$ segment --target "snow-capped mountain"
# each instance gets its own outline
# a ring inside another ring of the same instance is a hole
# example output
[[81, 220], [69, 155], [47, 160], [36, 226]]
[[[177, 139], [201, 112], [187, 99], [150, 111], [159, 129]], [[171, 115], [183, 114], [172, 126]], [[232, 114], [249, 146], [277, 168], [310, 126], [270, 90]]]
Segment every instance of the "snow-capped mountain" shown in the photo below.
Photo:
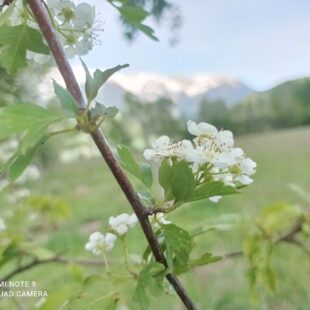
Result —
[[176, 76], [169, 76], [157, 74], [141, 73], [118, 73], [111, 78], [107, 84], [102, 90], [99, 95], [100, 99], [104, 102], [122, 107], [124, 103], [123, 98], [124, 92], [129, 92], [146, 101], [153, 101], [160, 97], [169, 97], [178, 106], [178, 110], [181, 115], [192, 116], [197, 114], [201, 101], [204, 99], [214, 100], [219, 99], [223, 100], [228, 105], [233, 105], [253, 91], [241, 82], [236, 79], [230, 77], [201, 74], [188, 77]]
[[[214, 100], [219, 99], [223, 100], [227, 105], [232, 105], [238, 102], [253, 91], [240, 81], [232, 77], [215, 75], [200, 74], [189, 76], [171, 76], [159, 74], [147, 73], [127, 73], [119, 72], [112, 76], [100, 91], [96, 100], [108, 106], [114, 105], [122, 109], [125, 103], [124, 96], [127, 92], [131, 93], [146, 101], [153, 101], [160, 97], [168, 97], [176, 104], [175, 109], [177, 113], [188, 117], [197, 115], [201, 101], [204, 99]], [[84, 84], [85, 76], [83, 68], [78, 66], [73, 69], [80, 84]], [[42, 90], [46, 97], [48, 92], [46, 88], [53, 89], [44, 83]], [[49, 79], [54, 78], [58, 80], [57, 73], [52, 70]]]

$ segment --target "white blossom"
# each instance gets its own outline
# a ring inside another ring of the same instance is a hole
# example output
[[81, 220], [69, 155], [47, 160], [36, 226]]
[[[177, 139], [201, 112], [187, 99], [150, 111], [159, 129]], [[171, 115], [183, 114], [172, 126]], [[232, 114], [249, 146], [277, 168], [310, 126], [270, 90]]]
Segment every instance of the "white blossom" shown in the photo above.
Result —
[[227, 130], [221, 130], [223, 131], [219, 131], [215, 136], [215, 139], [216, 143], [221, 151], [227, 151], [231, 149], [234, 145], [234, 141], [233, 134], [231, 131]]
[[100, 232], [94, 232], [89, 236], [89, 240], [85, 245], [85, 250], [90, 251], [94, 254], [96, 255], [100, 255], [104, 252], [109, 251], [113, 248], [115, 241], [118, 237], [114, 234], [110, 233], [103, 234]]
[[171, 221], [169, 221], [165, 218], [165, 214], [163, 212], [159, 212], [155, 214], [149, 216], [149, 219], [151, 223], [156, 225], [157, 224], [165, 225], [170, 224], [171, 224]]
[[81, 3], [77, 6], [76, 11], [76, 17], [73, 22], [74, 22], [74, 25], [78, 27], [84, 27], [87, 29], [92, 26], [95, 22], [96, 13], [95, 11], [95, 7], [90, 5], [87, 3]]
[[59, 37], [64, 46], [66, 54], [69, 58], [73, 58], [76, 55], [82, 56], [88, 53], [93, 47], [94, 43], [97, 39], [97, 32], [102, 30], [96, 21], [96, 14], [95, 7], [90, 5], [87, 3], [81, 3], [76, 6], [74, 2], [70, 0], [49, 0], [48, 3], [54, 18], [54, 22], [58, 25], [59, 31]]
[[211, 137], [215, 135], [218, 131], [216, 127], [210, 124], [203, 122], [202, 122], [198, 124], [193, 121], [190, 120], [187, 122], [188, 132], [195, 136], [200, 137]]
[[241, 161], [240, 166], [243, 174], [250, 176], [254, 174], [256, 171], [257, 164], [251, 159], [250, 158], [246, 158]]
[[112, 230], [116, 233], [121, 236], [126, 234], [130, 228], [134, 227], [138, 220], [135, 214], [130, 215], [125, 213], [124, 213], [115, 217], [113, 216], [110, 217], [108, 222]]
[[170, 158], [174, 157], [185, 158], [187, 153], [188, 155], [193, 150], [193, 146], [190, 140], [183, 140], [177, 143], [173, 143], [171, 139], [169, 137], [165, 136], [161, 136], [152, 143], [152, 148], [154, 149], [146, 149], [143, 154], [146, 159], [149, 160], [153, 160], [157, 161], [166, 158]]
[[[167, 136], [161, 136], [152, 143], [152, 149], [146, 149], [143, 156], [148, 160], [159, 162], [166, 158], [188, 161], [193, 173], [200, 184], [208, 180], [221, 181], [226, 185], [232, 186], [243, 185], [250, 185], [253, 181], [252, 176], [256, 171], [256, 163], [251, 159], [247, 157], [242, 149], [234, 146], [234, 140], [233, 133], [228, 130], [219, 130], [213, 125], [203, 122], [197, 123], [190, 120], [187, 123], [188, 132], [194, 136], [193, 140], [183, 140], [179, 142], [174, 142]], [[215, 196], [210, 198], [211, 201], [216, 202], [222, 197]]]
[[211, 196], [213, 197], [209, 197], [209, 200], [215, 203], [219, 202], [219, 200], [223, 197], [221, 196]]
[[239, 175], [236, 178], [237, 181], [244, 185], [250, 185], [252, 182], [253, 184], [253, 179], [249, 177], [251, 176], [256, 172], [256, 168], [257, 164], [251, 159], [250, 158], [246, 158], [242, 160], [239, 165], [240, 169]]

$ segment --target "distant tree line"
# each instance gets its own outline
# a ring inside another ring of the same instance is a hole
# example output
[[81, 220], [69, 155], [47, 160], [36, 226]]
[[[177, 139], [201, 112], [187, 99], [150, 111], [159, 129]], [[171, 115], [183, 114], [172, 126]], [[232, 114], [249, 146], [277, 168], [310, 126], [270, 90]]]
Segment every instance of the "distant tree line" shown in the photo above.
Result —
[[[198, 114], [194, 121], [203, 121], [212, 123], [218, 128], [224, 128], [229, 129], [238, 135], [299, 126], [310, 125], [310, 78], [306, 78], [284, 83], [268, 91], [250, 95], [237, 104], [230, 106], [221, 100], [202, 100]], [[173, 103], [171, 99], [163, 97], [152, 101], [147, 101], [128, 93], [125, 96], [125, 104], [124, 108], [120, 114], [121, 118], [113, 121], [113, 125], [107, 127], [106, 130], [110, 136], [115, 142], [120, 143], [132, 144], [138, 148], [142, 148], [151, 144], [154, 137], [162, 135], [167, 135], [177, 140], [181, 137], [188, 137], [185, 129], [187, 118], [179, 114], [178, 105]]]
[[259, 132], [274, 129], [286, 128], [299, 126], [310, 125], [310, 78], [306, 78], [284, 83], [266, 92], [258, 93], [249, 96], [236, 105], [230, 107], [220, 100], [213, 101], [203, 100], [200, 107], [199, 118], [200, 121], [208, 121], [219, 127], [229, 128], [238, 134], [243, 134], [255, 132]]

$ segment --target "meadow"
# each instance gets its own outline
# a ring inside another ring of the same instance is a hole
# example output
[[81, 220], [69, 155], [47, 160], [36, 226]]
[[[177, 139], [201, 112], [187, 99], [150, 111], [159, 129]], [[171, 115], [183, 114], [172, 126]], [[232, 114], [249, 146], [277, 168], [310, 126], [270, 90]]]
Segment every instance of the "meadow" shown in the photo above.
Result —
[[[310, 128], [306, 127], [245, 136], [236, 139], [236, 144], [240, 146], [257, 162], [258, 166], [254, 184], [239, 194], [228, 198], [224, 198], [217, 204], [206, 201], [184, 206], [167, 219], [189, 230], [199, 226], [208, 227], [214, 224], [223, 229], [209, 231], [198, 238], [199, 249], [221, 255], [242, 249], [244, 235], [250, 231], [255, 231], [254, 219], [262, 208], [273, 203], [284, 201], [294, 204], [301, 203], [298, 196], [291, 191], [289, 185], [294, 184], [308, 190], [310, 186]], [[32, 184], [32, 191], [49, 195], [62, 196], [71, 206], [71, 216], [52, 232], [48, 240], [40, 236], [42, 244], [56, 253], [64, 253], [65, 257], [95, 259], [92, 255], [84, 250], [84, 245], [90, 233], [97, 230], [102, 230], [106, 227], [109, 216], [124, 212], [131, 213], [129, 206], [103, 161], [99, 159], [77, 161], [66, 164], [51, 163], [45, 171], [43, 179]], [[299, 248], [283, 243], [277, 247], [273, 257], [278, 275], [277, 291], [274, 295], [261, 292], [261, 303], [256, 304], [251, 301], [246, 276], [247, 264], [242, 256], [230, 257], [205, 267], [195, 268], [193, 275], [180, 277], [201, 309], [227, 310], [260, 309], [303, 310], [310, 309], [309, 279], [310, 271], [310, 260]], [[20, 274], [13, 279], [35, 279], [40, 288], [49, 291], [49, 299], [55, 302], [47, 307], [43, 305], [40, 309], [59, 309], [66, 297], [66, 292], [77, 293], [84, 276], [91, 273], [100, 274], [103, 267], [88, 267], [72, 264], [67, 269], [65, 264], [52, 263], [42, 265]], [[176, 297], [171, 293], [158, 300], [154, 299], [151, 309], [183, 309]], [[141, 255], [141, 245], [146, 243], [138, 226], [129, 234], [130, 252]], [[120, 250], [118, 247], [108, 254], [110, 261], [121, 259]], [[13, 309], [11, 304], [6, 307], [4, 303], [0, 309]], [[121, 302], [126, 305], [126, 299]], [[92, 309], [98, 309], [95, 305]]]

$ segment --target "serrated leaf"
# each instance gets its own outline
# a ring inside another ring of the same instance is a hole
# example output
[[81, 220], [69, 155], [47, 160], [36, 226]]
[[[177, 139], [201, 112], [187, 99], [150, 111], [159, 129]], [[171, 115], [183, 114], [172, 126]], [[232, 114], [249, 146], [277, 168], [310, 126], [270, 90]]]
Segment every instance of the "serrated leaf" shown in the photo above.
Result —
[[0, 139], [3, 139], [15, 134], [21, 133], [29, 129], [36, 127], [43, 127], [56, 122], [62, 119], [64, 117], [37, 105], [31, 104], [18, 104], [16, 105], [11, 105], [0, 109]]
[[149, 164], [144, 163], [140, 163], [139, 166], [141, 173], [142, 181], [149, 189], [152, 186], [153, 182], [153, 176], [151, 168]]
[[244, 255], [248, 260], [252, 264], [255, 258], [259, 253], [262, 245], [262, 240], [260, 236], [256, 235], [250, 235], [244, 240], [243, 247], [243, 251]]
[[52, 251], [46, 248], [38, 246], [34, 246], [28, 247], [27, 246], [22, 248], [23, 250], [24, 251], [29, 254], [40, 260], [44, 260], [49, 259], [56, 257], [56, 254]]
[[0, 26], [6, 23], [11, 15], [12, 15], [13, 12], [15, 7], [15, 2], [17, 1], [13, 1], [7, 8], [4, 12], [0, 14]]
[[112, 75], [120, 70], [129, 66], [128, 64], [123, 65], [119, 65], [115, 67], [102, 71], [98, 69], [95, 71], [93, 77], [91, 75], [85, 63], [81, 60], [86, 75], [85, 90], [88, 101], [90, 102], [95, 99], [100, 89]]
[[113, 106], [107, 107], [102, 104], [98, 102], [97, 101], [95, 107], [90, 110], [90, 113], [91, 119], [95, 120], [101, 117], [104, 117], [113, 118], [117, 115], [119, 111], [118, 108]]
[[133, 155], [129, 149], [127, 147], [123, 146], [119, 146], [117, 150], [121, 161], [121, 164], [123, 167], [125, 169], [138, 179], [149, 188], [151, 187], [153, 182], [153, 178], [151, 168], [148, 164], [144, 163], [138, 164], [135, 160]]
[[173, 224], [162, 225], [162, 230], [164, 235], [166, 248], [168, 253], [170, 252], [169, 256], [173, 256], [173, 268], [174, 272], [179, 273], [183, 272], [184, 270], [188, 270], [188, 265], [190, 253], [192, 252], [194, 246], [194, 242], [192, 238], [188, 232], [181, 228]]
[[166, 272], [165, 268], [162, 264], [155, 262], [151, 262], [143, 268], [139, 274], [138, 278], [138, 282], [134, 293], [133, 300], [140, 310], [145, 310], [149, 309], [150, 301], [149, 295], [151, 294], [152, 296], [157, 297], [163, 293], [164, 287], [163, 283]]
[[79, 110], [78, 108], [78, 104], [71, 94], [68, 90], [64, 88], [60, 85], [54, 80], [53, 81], [54, 91], [60, 102], [63, 108], [68, 111], [72, 112], [75, 114], [77, 114]]
[[262, 272], [262, 279], [263, 283], [270, 292], [274, 293], [276, 290], [276, 276], [274, 271], [268, 263], [263, 269]]
[[144, 201], [148, 204], [151, 205], [149, 204], [154, 204], [154, 199], [151, 193], [147, 192], [137, 192], [138, 195], [140, 199]]
[[299, 208], [297, 206], [279, 202], [280, 203], [275, 203], [269, 206], [264, 208], [261, 213], [256, 219], [256, 223], [265, 234], [271, 237], [273, 236], [276, 237], [280, 234], [288, 230], [301, 218], [302, 214], [302, 210]]
[[9, 74], [15, 73], [18, 69], [26, 66], [26, 51], [28, 50], [37, 53], [44, 54], [48, 54], [49, 50], [47, 46], [43, 43], [41, 34], [39, 31], [28, 26], [26, 22], [24, 24], [16, 26], [12, 26], [2, 25], [0, 29], [0, 43], [2, 46], [0, 56], [0, 60], [2, 65], [6, 70]]
[[171, 181], [173, 170], [172, 166], [167, 158], [166, 160], [163, 160], [159, 168], [158, 173], [158, 177], [159, 183], [163, 188], [165, 193], [165, 197], [168, 201], [169, 198], [171, 198], [172, 191], [171, 190]]
[[134, 27], [138, 29], [152, 39], [158, 42], [158, 38], [154, 35], [154, 30], [150, 27], [142, 23], [149, 14], [149, 13], [142, 8], [137, 6], [129, 5], [123, 2], [122, 6], [119, 6], [113, 5], [120, 13], [123, 18]]
[[141, 7], [133, 6], [127, 6], [127, 5], [119, 8], [119, 12], [120, 12], [122, 16], [126, 18], [128, 22], [133, 23], [133, 24], [138, 23], [145, 19], [149, 14], [149, 13], [142, 8]]
[[19, 154], [19, 152], [14, 153], [5, 163], [3, 163], [0, 167], [0, 174], [3, 174], [8, 168], [11, 164], [17, 157]]
[[193, 200], [200, 200], [208, 198], [214, 196], [222, 196], [234, 194], [238, 193], [237, 189], [234, 187], [226, 185], [223, 182], [219, 181], [212, 181], [203, 184], [197, 187], [196, 187]]
[[159, 181], [160, 185], [164, 188], [166, 200], [176, 199], [176, 202], [186, 202], [191, 201], [194, 195], [195, 187], [196, 183], [191, 169], [186, 161], [176, 161], [170, 165], [169, 160], [164, 160], [159, 168]]
[[13, 242], [7, 246], [5, 250], [1, 253], [0, 262], [0, 267], [1, 267], [9, 261], [13, 259], [14, 259], [20, 255], [20, 251], [16, 244], [14, 244]]
[[19, 151], [18, 154], [15, 160], [11, 163], [8, 169], [8, 179], [12, 182], [13, 182], [20, 176], [30, 163], [34, 156], [36, 151], [36, 147], [34, 147], [26, 152], [25, 154], [21, 154]]
[[154, 35], [155, 31], [150, 27], [144, 24], [141, 23], [133, 25], [145, 34], [150, 38], [155, 41], [159, 41], [157, 37]]
[[123, 146], [119, 146], [117, 150], [118, 150], [118, 154], [121, 160], [121, 163], [124, 168], [129, 172], [135, 176], [140, 179], [141, 175], [140, 169], [138, 164], [135, 160], [132, 153], [131, 152], [127, 147]]
[[42, 141], [46, 133], [47, 124], [42, 126], [35, 126], [27, 130], [27, 131], [21, 142], [20, 149], [21, 154], [25, 154], [27, 150], [32, 148], [34, 147]]
[[183, 161], [178, 161], [174, 163], [173, 168], [171, 180], [171, 187], [172, 193], [176, 200], [176, 202], [184, 202], [191, 201], [193, 197], [196, 183], [193, 175], [192, 170], [189, 166], [187, 162], [182, 160]]
[[117, 291], [111, 287], [111, 283], [105, 279], [99, 276], [94, 276], [87, 277], [84, 282], [82, 291], [68, 301], [63, 309], [72, 310], [70, 309], [81, 310], [87, 309], [89, 310], [104, 309], [111, 310], [115, 310], [119, 300]]
[[221, 256], [213, 256], [213, 254], [211, 253], [205, 253], [199, 258], [194, 260], [190, 260], [189, 262], [189, 266], [192, 267], [203, 266], [211, 263], [216, 262], [224, 258]]

